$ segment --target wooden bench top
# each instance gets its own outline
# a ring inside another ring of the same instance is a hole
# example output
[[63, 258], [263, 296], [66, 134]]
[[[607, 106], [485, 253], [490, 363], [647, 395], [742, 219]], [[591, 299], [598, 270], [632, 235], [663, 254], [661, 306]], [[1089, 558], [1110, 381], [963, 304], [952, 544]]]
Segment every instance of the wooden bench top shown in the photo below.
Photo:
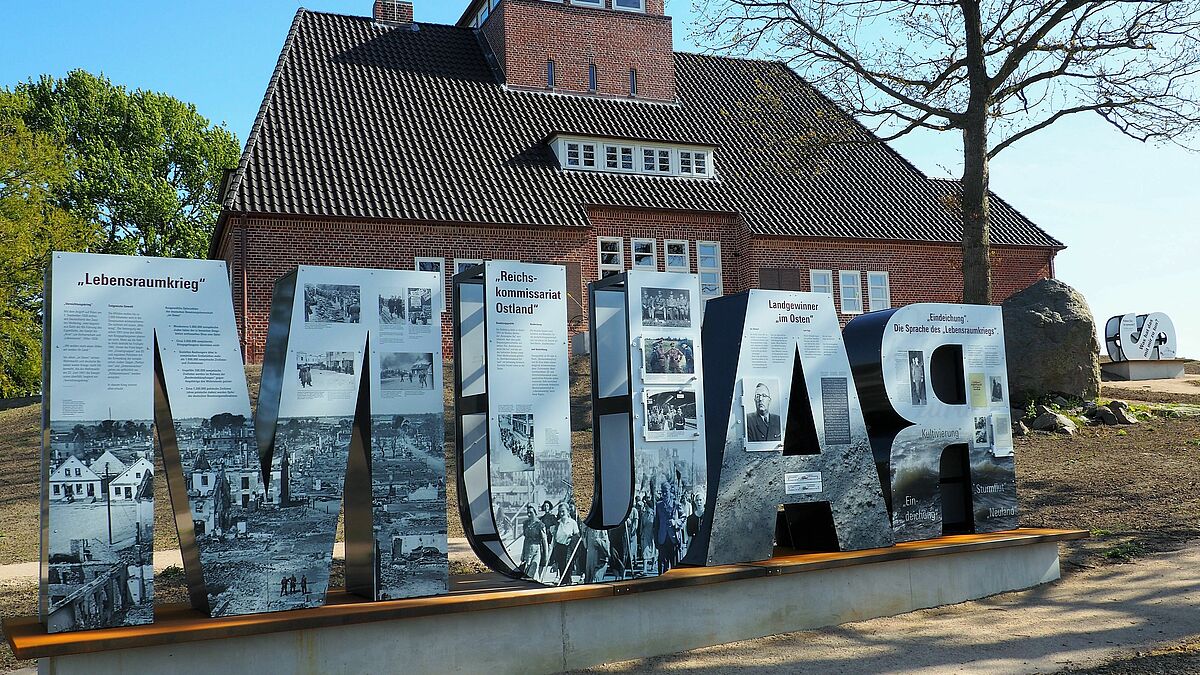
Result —
[[1023, 528], [998, 533], [955, 535], [883, 548], [846, 552], [808, 552], [777, 549], [775, 557], [765, 561], [710, 567], [679, 567], [662, 576], [635, 580], [552, 588], [491, 573], [451, 577], [449, 594], [430, 597], [372, 602], [336, 589], [328, 593], [326, 606], [243, 616], [211, 618], [185, 604], [155, 606], [155, 622], [147, 625], [48, 634], [37, 616], [7, 618], [2, 622], [5, 634], [17, 659], [32, 659], [183, 642], [250, 636], [269, 633], [340, 626], [362, 623], [605, 597], [889, 561], [1086, 538], [1087, 531]]

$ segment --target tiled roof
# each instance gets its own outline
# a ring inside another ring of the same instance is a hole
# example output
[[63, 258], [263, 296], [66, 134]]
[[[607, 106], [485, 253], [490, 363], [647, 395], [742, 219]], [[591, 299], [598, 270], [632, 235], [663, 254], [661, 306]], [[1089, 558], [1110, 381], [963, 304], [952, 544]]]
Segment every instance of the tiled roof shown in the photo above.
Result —
[[[367, 18], [298, 11], [224, 203], [226, 212], [532, 226], [587, 226], [587, 206], [616, 206], [740, 213], [753, 233], [770, 236], [960, 242], [962, 228], [952, 209], [954, 182], [931, 180], [882, 143], [813, 147], [804, 140], [849, 132], [868, 142], [872, 137], [783, 64], [677, 53], [678, 104], [511, 90], [499, 83], [471, 29], [421, 23], [411, 27], [384, 27]], [[553, 132], [716, 145], [717, 180], [562, 171], [545, 141]], [[1054, 247], [1062, 245], [1005, 202], [993, 200], [992, 243]]]

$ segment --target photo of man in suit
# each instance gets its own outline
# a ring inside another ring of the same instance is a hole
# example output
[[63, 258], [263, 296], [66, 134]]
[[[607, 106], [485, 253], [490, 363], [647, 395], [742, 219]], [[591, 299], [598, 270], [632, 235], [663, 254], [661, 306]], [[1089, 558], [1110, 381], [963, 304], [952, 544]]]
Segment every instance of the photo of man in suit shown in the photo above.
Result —
[[753, 442], [781, 441], [781, 424], [779, 415], [773, 412], [772, 403], [773, 396], [771, 387], [764, 382], [758, 382], [754, 389], [754, 411], [746, 415], [747, 441]]

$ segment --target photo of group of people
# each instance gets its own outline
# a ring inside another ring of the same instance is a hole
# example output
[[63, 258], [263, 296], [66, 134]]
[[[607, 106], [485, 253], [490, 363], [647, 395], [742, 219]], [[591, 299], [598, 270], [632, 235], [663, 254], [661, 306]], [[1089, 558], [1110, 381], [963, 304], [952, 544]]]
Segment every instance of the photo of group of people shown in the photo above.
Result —
[[388, 352], [381, 355], [381, 390], [386, 391], [415, 391], [432, 390], [434, 385], [432, 353]]
[[686, 381], [695, 375], [695, 359], [693, 339], [680, 337], [649, 337], [642, 337], [643, 377], [644, 382], [655, 382]]
[[508, 452], [493, 458], [501, 471], [532, 471], [534, 467], [534, 415], [528, 413], [499, 415], [500, 443]]
[[689, 388], [659, 390], [649, 389], [645, 391], [645, 416], [644, 435], [647, 441], [676, 440], [689, 440], [695, 438], [698, 427], [698, 415], [695, 389]]
[[357, 356], [355, 352], [347, 351], [329, 351], [327, 352], [297, 352], [295, 362], [301, 390], [310, 389], [317, 391], [342, 391], [353, 390], [356, 384], [355, 371]]
[[646, 287], [641, 290], [642, 316], [641, 322], [643, 327], [667, 327], [688, 328], [692, 327], [691, 310], [691, 292], [687, 289], [653, 288]]
[[359, 323], [361, 307], [359, 286], [335, 284], [304, 284], [304, 319], [306, 323]]
[[406, 289], [388, 289], [379, 295], [379, 320], [382, 325], [388, 326], [401, 325], [405, 324], [427, 326], [431, 324], [433, 315], [432, 308], [432, 288], [408, 288]]

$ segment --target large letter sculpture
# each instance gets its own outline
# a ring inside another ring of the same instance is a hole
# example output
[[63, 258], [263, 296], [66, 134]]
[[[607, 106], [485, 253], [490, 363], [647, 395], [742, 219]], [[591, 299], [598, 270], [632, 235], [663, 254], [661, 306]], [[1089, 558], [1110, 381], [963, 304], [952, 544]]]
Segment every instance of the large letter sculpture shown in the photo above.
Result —
[[588, 524], [612, 528], [607, 533], [616, 578], [655, 576], [672, 568], [685, 556], [702, 523], [707, 497], [702, 356], [700, 333], [701, 298], [698, 277], [692, 274], [633, 271], [590, 284], [590, 321], [594, 442], [598, 464], [593, 516], [603, 516]]
[[[467, 538], [476, 554], [492, 569], [516, 578], [524, 578], [548, 585], [594, 583], [622, 573], [621, 562], [614, 559], [609, 532], [599, 527], [620, 524], [625, 518], [619, 503], [593, 512], [587, 521], [598, 527], [587, 527], [575, 504], [572, 478], [569, 373], [567, 347], [565, 267], [493, 260], [455, 276], [453, 310], [456, 335], [456, 399], [459, 508]], [[623, 472], [628, 485], [629, 458], [616, 456], [596, 462], [603, 472], [596, 484], [607, 485]]]
[[785, 531], [792, 544], [802, 546], [816, 540], [846, 551], [892, 545], [893, 541], [878, 477], [871, 460], [871, 449], [830, 295], [756, 290], [708, 301], [703, 328], [705, 383], [711, 477], [706, 523], [684, 562], [709, 565], [768, 559], [772, 554], [779, 504], [795, 505]]
[[946, 533], [999, 531], [1017, 527], [1017, 505], [1002, 314], [1000, 307], [944, 304], [916, 304], [897, 309], [871, 313], [852, 320], [843, 331], [883, 476], [888, 476], [893, 530], [899, 542], [939, 537]]
[[[274, 306], [256, 440], [224, 262], [55, 253], [48, 276], [44, 405], [42, 614], [50, 632], [148, 623], [153, 620], [153, 491], [152, 432], [157, 425], [193, 605], [219, 617], [323, 604], [351, 438], [375, 438], [375, 525], [379, 539], [368, 569], [350, 568], [348, 578], [379, 577], [357, 585], [371, 597], [437, 593], [445, 590], [444, 467], [441, 450], [440, 325], [429, 296], [438, 292], [436, 275], [408, 272], [303, 268], [280, 283]], [[364, 509], [347, 508], [347, 528], [371, 529], [371, 473], [364, 454], [358, 472]], [[360, 392], [370, 390], [370, 409], [382, 417], [374, 433], [353, 421]], [[372, 385], [359, 387], [368, 330], [371, 336]], [[414, 560], [420, 573], [401, 581], [392, 570], [398, 564], [411, 571]]]
[[1162, 313], [1140, 314], [1127, 314], [1110, 318], [1106, 324], [1105, 332], [1107, 353], [1114, 362], [1145, 360], [1169, 360], [1177, 357], [1177, 339], [1173, 323], [1169, 316]]

